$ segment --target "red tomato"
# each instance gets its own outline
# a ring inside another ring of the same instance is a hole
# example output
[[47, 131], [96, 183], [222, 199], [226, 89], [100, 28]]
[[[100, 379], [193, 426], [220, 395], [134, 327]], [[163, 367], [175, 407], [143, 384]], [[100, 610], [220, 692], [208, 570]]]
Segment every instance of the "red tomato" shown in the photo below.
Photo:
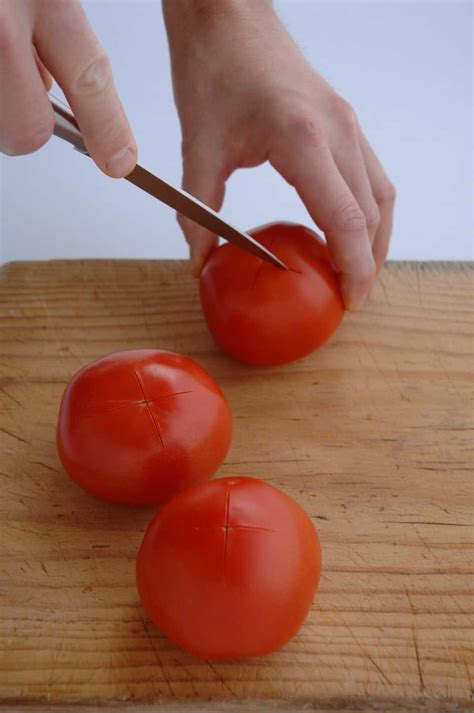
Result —
[[254, 230], [249, 234], [275, 253], [290, 269], [286, 271], [267, 263], [231, 244], [224, 244], [211, 254], [201, 273], [200, 294], [205, 317], [211, 333], [222, 349], [239, 360], [258, 365], [272, 365], [285, 363], [305, 356], [323, 344], [333, 333], [343, 318], [344, 308], [336, 275], [330, 264], [326, 245], [314, 232], [302, 226], [288, 223], [273, 223]]
[[68, 384], [61, 403], [57, 433], [58, 452], [65, 470], [84, 489], [99, 497], [113, 502], [132, 505], [155, 505], [165, 501], [182, 489], [210, 477], [221, 464], [229, 448], [231, 437], [231, 413], [225, 398], [217, 384], [201, 367], [189, 358], [169, 352], [149, 349], [115, 353], [98, 360], [79, 371]]
[[179, 646], [193, 654], [207, 659], [241, 658], [266, 654], [284, 645], [300, 628], [309, 610], [319, 582], [321, 559], [319, 541], [313, 524], [302, 508], [284, 493], [264, 482], [251, 478], [229, 477], [198, 485], [173, 498], [153, 519], [146, 532], [137, 558], [137, 584], [142, 603], [154, 623]]

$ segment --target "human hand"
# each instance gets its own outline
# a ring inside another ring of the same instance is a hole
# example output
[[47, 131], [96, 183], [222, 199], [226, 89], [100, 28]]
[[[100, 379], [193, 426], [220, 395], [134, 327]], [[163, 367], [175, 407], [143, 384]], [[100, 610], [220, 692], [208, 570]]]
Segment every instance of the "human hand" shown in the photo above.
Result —
[[53, 76], [64, 92], [72, 108], [82, 133], [87, 149], [99, 167], [110, 176], [118, 178], [129, 174], [136, 164], [137, 154], [136, 144], [116, 91], [108, 58], [95, 36], [78, 0], [0, 0], [0, 150], [9, 155], [27, 154], [39, 149], [52, 135], [54, 124], [53, 111], [47, 96]]
[[[163, 0], [163, 8], [170, 44], [175, 96], [183, 133], [183, 188], [218, 211], [223, 203], [226, 179], [238, 168], [255, 166], [267, 161], [295, 188], [317, 226], [324, 231], [333, 265], [340, 276], [340, 285], [346, 307], [354, 310], [362, 305], [387, 254], [391, 231], [395, 192], [374, 152], [363, 134], [353, 110], [307, 62], [276, 16], [269, 0]], [[180, 224], [190, 245], [194, 273], [198, 275], [207, 256], [217, 243], [216, 237], [183, 216], [178, 216]]]

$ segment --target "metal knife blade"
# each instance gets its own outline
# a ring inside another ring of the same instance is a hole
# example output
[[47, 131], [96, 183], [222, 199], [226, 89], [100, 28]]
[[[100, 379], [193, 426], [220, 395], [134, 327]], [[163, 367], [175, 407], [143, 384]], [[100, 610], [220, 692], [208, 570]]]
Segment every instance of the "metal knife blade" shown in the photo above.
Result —
[[176, 188], [162, 179], [148, 171], [139, 165], [126, 177], [127, 180], [195, 222], [243, 249], [286, 270], [287, 266], [266, 248], [255, 240], [249, 235], [240, 231], [219, 217], [217, 213], [190, 194], [181, 189]]
[[[275, 255], [249, 235], [239, 230], [225, 221], [213, 210], [193, 196], [185, 191], [177, 188], [137, 164], [134, 170], [124, 178], [136, 186], [217, 235], [264, 260], [286, 270], [287, 266]], [[55, 97], [49, 95], [55, 118], [54, 134], [70, 143], [80, 152], [89, 156], [76, 121], [69, 107]]]

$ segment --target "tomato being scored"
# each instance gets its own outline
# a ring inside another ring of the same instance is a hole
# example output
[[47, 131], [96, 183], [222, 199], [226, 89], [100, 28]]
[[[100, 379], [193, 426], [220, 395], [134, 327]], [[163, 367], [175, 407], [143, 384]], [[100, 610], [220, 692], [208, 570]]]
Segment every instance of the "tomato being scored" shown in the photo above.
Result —
[[57, 432], [57, 447], [63, 466], [72, 479], [92, 494], [109, 501], [131, 505], [156, 505], [164, 502], [184, 488], [206, 479], [213, 475], [226, 456], [231, 441], [231, 412], [218, 384], [196, 363], [187, 357], [165, 351], [146, 349], [121, 352], [106, 356], [80, 370], [68, 384], [61, 403]]
[[198, 485], [176, 496], [154, 517], [145, 534], [137, 559], [137, 585], [144, 608], [158, 628], [180, 647], [197, 656], [209, 659], [242, 658], [266, 654], [283, 646], [300, 628], [309, 610], [319, 582], [321, 559], [319, 540], [312, 522], [302, 508], [283, 492], [260, 480], [242, 477], [228, 477]]
[[290, 269], [285, 271], [254, 256], [231, 244], [224, 244], [211, 254], [200, 275], [200, 293], [204, 314], [211, 333], [223, 350], [239, 360], [257, 365], [273, 365], [285, 363], [305, 356], [320, 346], [330, 337], [342, 320], [344, 309], [336, 274], [331, 266], [326, 245], [314, 232], [300, 225], [287, 223], [273, 223], [251, 231], [250, 235], [277, 255]]

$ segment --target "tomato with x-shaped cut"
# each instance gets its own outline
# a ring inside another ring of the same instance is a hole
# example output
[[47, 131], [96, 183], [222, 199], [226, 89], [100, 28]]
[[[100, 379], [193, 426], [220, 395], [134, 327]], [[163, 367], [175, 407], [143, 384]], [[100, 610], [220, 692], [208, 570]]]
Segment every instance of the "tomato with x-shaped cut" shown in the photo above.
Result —
[[267, 483], [252, 478], [230, 477], [200, 484], [179, 494], [164, 506], [152, 521], [144, 537], [137, 559], [137, 585], [144, 607], [157, 626], [180, 647], [200, 657], [218, 659], [263, 655], [281, 647], [298, 631], [308, 613], [319, 582], [321, 562], [319, 539], [310, 518], [298, 504], [284, 493]]
[[183, 488], [209, 478], [221, 464], [229, 448], [231, 437], [231, 413], [222, 391], [209, 374], [191, 359], [171, 352], [147, 349], [121, 352], [104, 357], [80, 370], [69, 383], [63, 396], [58, 420], [57, 443], [60, 459], [69, 476], [86, 490], [106, 500], [129, 505], [156, 505], [164, 502]]

